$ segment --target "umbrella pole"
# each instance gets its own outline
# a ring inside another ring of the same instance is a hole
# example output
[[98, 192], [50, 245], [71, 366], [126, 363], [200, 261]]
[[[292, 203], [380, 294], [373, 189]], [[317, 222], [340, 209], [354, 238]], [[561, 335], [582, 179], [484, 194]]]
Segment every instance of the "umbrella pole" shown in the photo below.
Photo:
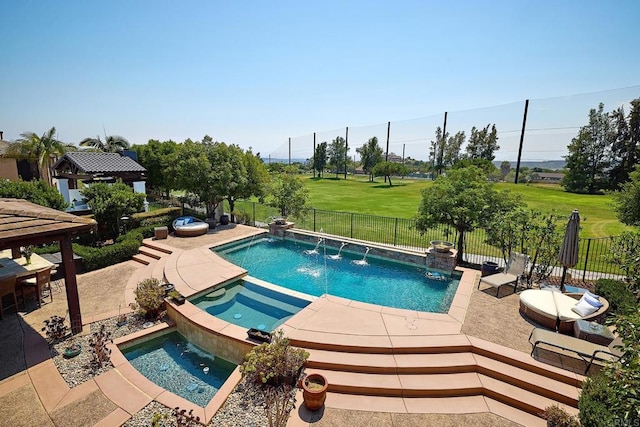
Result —
[[560, 288], [561, 292], [564, 292], [564, 285], [566, 276], [567, 268], [566, 266], [563, 266], [563, 270], [561, 280]]

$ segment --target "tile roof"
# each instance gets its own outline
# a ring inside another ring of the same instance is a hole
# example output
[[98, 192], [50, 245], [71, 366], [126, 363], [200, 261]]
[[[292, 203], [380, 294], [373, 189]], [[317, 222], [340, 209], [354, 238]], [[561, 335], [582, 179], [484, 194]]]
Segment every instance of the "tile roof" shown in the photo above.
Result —
[[16, 246], [17, 242], [53, 236], [58, 236], [68, 233], [87, 232], [97, 225], [96, 221], [35, 204], [22, 199], [0, 198], [0, 249]]
[[130, 172], [146, 172], [146, 169], [129, 157], [122, 156], [117, 153], [87, 152], [78, 151], [80, 152], [68, 152], [56, 162], [53, 169], [57, 169], [59, 165], [66, 161], [88, 174], [97, 173]]

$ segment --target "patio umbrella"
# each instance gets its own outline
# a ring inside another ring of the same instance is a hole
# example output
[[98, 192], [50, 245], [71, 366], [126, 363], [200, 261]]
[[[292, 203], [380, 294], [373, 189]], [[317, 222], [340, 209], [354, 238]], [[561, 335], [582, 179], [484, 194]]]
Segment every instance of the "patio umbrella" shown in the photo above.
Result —
[[567, 269], [576, 266], [578, 259], [578, 239], [580, 220], [578, 210], [574, 210], [570, 216], [567, 224], [563, 241], [559, 254], [558, 261], [562, 264], [563, 268], [561, 283], [561, 290], [563, 290], [566, 276]]

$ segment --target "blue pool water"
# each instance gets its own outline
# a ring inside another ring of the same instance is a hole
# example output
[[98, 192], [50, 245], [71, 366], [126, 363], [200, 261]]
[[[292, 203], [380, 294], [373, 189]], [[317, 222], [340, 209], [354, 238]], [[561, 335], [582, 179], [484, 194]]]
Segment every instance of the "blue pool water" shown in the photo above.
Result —
[[459, 283], [459, 275], [448, 278], [435, 274], [436, 279], [428, 277], [429, 273], [426, 268], [368, 257], [365, 265], [357, 265], [363, 258], [364, 249], [360, 247], [361, 254], [352, 254], [343, 250], [341, 259], [333, 259], [339, 250], [331, 247], [326, 248], [321, 244], [318, 248], [318, 253], [312, 253], [315, 246], [296, 241], [270, 238], [239, 241], [213, 249], [221, 257], [248, 270], [250, 275], [277, 285], [314, 296], [319, 296], [326, 293], [350, 299], [384, 306], [440, 313], [447, 313]]
[[226, 321], [247, 328], [254, 328], [267, 331], [273, 330], [310, 303], [309, 301], [283, 294], [247, 281], [240, 280], [218, 289], [210, 293], [191, 300], [193, 304], [209, 313]]
[[127, 360], [141, 373], [147, 378], [159, 386], [180, 396], [201, 407], [205, 407], [237, 366], [223, 359], [212, 355], [189, 342], [177, 332], [172, 332], [128, 348], [122, 351]]

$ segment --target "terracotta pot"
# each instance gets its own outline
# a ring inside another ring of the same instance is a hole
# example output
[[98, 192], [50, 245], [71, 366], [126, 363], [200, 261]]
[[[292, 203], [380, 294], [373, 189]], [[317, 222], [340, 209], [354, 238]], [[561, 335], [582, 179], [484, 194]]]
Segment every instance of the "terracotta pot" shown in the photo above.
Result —
[[328, 383], [325, 377], [320, 374], [314, 373], [308, 375], [303, 379], [302, 383], [304, 404], [306, 408], [312, 411], [320, 410], [325, 402]]

